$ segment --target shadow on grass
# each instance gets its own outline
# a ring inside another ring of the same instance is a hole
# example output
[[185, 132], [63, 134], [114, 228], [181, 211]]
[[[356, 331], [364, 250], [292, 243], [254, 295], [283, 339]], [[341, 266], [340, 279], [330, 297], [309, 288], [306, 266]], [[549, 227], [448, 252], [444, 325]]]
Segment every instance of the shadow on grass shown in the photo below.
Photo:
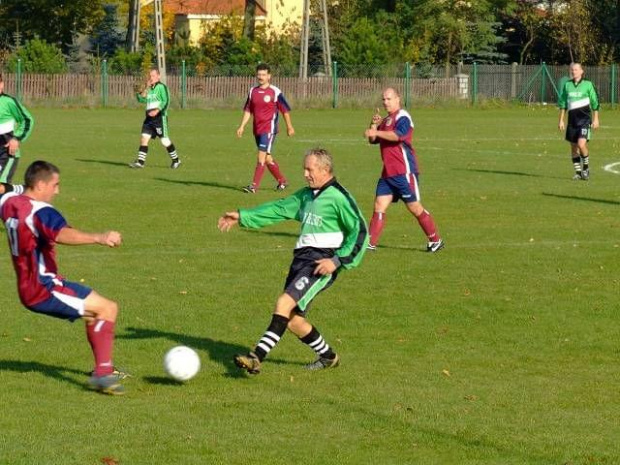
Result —
[[517, 171], [493, 170], [483, 169], [476, 169], [470, 168], [464, 169], [460, 168], [455, 170], [461, 171], [476, 172], [486, 174], [496, 174], [513, 176], [530, 177], [546, 178], [557, 179], [567, 179], [562, 177], [556, 176], [550, 176], [542, 175], [534, 173], [530, 173]]
[[74, 159], [77, 161], [87, 163], [93, 163], [109, 165], [116, 166], [121, 166], [125, 168], [129, 168], [129, 164], [128, 163], [120, 162], [105, 160], [80, 159]]
[[[236, 366], [233, 361], [234, 354], [248, 353], [248, 347], [229, 343], [225, 341], [216, 340], [206, 337], [201, 337], [153, 329], [129, 327], [127, 329], [128, 333], [117, 335], [116, 338], [129, 340], [136, 339], [149, 339], [162, 338], [167, 339], [177, 344], [188, 346], [192, 348], [206, 352], [210, 359], [221, 364], [227, 369], [226, 377], [243, 378], [248, 375]], [[167, 384], [174, 385], [179, 383], [160, 377], [147, 377], [146, 380], [157, 384]], [[268, 363], [283, 364], [295, 363], [291, 362], [270, 358]]]
[[216, 182], [200, 181], [195, 181], [179, 180], [156, 177], [155, 176], [154, 180], [160, 181], [179, 184], [186, 185], [195, 185], [208, 187], [212, 187], [231, 190], [242, 192], [241, 187], [234, 185], [224, 184]]
[[84, 383], [78, 381], [67, 374], [77, 374], [83, 376], [88, 376], [91, 374], [80, 370], [30, 361], [4, 360], [0, 360], [0, 371], [13, 371], [19, 373], [37, 372], [51, 378], [70, 383], [88, 390], [88, 386]]
[[542, 194], [543, 196], [559, 198], [561, 199], [576, 200], [612, 205], [620, 205], [620, 201], [611, 200], [591, 198], [578, 196], [562, 195], [543, 192]]

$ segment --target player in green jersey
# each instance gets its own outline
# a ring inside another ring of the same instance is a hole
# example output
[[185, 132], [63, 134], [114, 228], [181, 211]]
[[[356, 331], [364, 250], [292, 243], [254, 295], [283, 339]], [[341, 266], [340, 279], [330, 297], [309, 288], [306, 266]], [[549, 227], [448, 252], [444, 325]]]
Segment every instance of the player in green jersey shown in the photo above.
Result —
[[156, 69], [152, 69], [149, 73], [149, 78], [147, 84], [143, 90], [137, 89], [136, 97], [139, 102], [146, 104], [146, 116], [143, 124], [137, 160], [128, 165], [133, 168], [143, 168], [145, 163], [148, 152], [148, 146], [150, 139], [159, 137], [163, 146], [165, 147], [171, 159], [171, 168], [175, 169], [179, 167], [181, 162], [178, 157], [176, 149], [169, 137], [167, 112], [169, 105], [169, 96], [168, 87], [160, 81], [160, 72]]
[[10, 183], [15, 172], [21, 155], [20, 146], [30, 135], [33, 129], [34, 119], [25, 107], [14, 98], [4, 93], [4, 81], [1, 73], [0, 76], [0, 182], [5, 183]]
[[[596, 90], [592, 82], [583, 78], [584, 71], [580, 63], [571, 63], [569, 70], [571, 79], [565, 82], [561, 90], [558, 104], [560, 111], [558, 127], [561, 132], [566, 128], [566, 134], [565, 139], [571, 144], [571, 156], [575, 172], [573, 179], [578, 180], [589, 180], [589, 150], [587, 144], [590, 138], [591, 129], [597, 129], [599, 125], [599, 103]], [[568, 125], [565, 127], [565, 116], [568, 111]]]
[[301, 222], [301, 231], [294, 250], [294, 256], [286, 281], [283, 292], [278, 299], [269, 326], [253, 350], [247, 354], [236, 355], [234, 360], [237, 365], [251, 374], [259, 373], [262, 361], [281, 339], [287, 328], [304, 343], [314, 350], [318, 357], [314, 362], [305, 365], [305, 369], [314, 370], [336, 367], [340, 362], [340, 358], [323, 338], [320, 333], [306, 318], [308, 307], [315, 296], [333, 283], [341, 269], [352, 269], [360, 263], [368, 244], [368, 233], [364, 218], [352, 196], [334, 178], [332, 157], [325, 149], [312, 149], [304, 156], [304, 175], [308, 186], [283, 199], [266, 203], [254, 208], [227, 212], [219, 219], [218, 228], [226, 232], [236, 224], [250, 228], [259, 228], [287, 220], [295, 220]]

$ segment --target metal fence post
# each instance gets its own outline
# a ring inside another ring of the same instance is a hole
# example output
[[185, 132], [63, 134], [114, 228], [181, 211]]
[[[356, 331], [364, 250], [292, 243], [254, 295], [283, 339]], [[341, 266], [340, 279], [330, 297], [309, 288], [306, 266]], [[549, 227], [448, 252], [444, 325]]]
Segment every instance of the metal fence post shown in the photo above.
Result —
[[611, 105], [614, 110], [617, 102], [616, 88], [617, 90], [617, 67], [616, 63], [612, 63], [611, 68], [611, 80], [610, 78], [611, 83], [610, 94]]
[[472, 105], [476, 105], [477, 101], [478, 87], [478, 79], [477, 64], [475, 61], [473, 64], [473, 69], [472, 96]]
[[106, 107], [108, 103], [108, 87], [107, 64], [107, 60], [102, 60], [101, 79], [102, 102], [103, 107]]
[[545, 62], [542, 62], [541, 67], [541, 92], [540, 96], [541, 98], [540, 102], [545, 104], [545, 93], [546, 85], [545, 87], [546, 81], [546, 75], [547, 73], [546, 66]]
[[410, 63], [406, 61], [405, 66], [405, 87], [404, 91], [405, 101], [405, 108], [409, 108], [410, 104], [410, 86], [411, 70]]
[[181, 95], [182, 93], [181, 105], [182, 109], [186, 109], [186, 103], [187, 105], [186, 98], [187, 89], [186, 72], [186, 61], [182, 59], [182, 65], [181, 86]]
[[332, 67], [332, 89], [333, 99], [332, 106], [334, 109], [337, 108], [338, 104], [338, 69], [337, 62], [333, 60]]
[[517, 66], [518, 66], [516, 62], [511, 63], [511, 90], [510, 95], [513, 100], [517, 97]]
[[16, 79], [16, 96], [17, 100], [21, 101], [22, 99], [22, 61], [20, 58], [17, 60]]

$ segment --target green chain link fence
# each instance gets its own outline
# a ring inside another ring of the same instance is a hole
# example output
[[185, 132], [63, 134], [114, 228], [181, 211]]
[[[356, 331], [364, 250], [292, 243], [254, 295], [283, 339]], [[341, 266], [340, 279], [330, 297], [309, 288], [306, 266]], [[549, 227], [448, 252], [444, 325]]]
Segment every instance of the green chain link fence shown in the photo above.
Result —
[[[557, 102], [558, 93], [567, 77], [568, 66], [534, 65], [500, 65], [466, 64], [436, 67], [406, 63], [386, 66], [373, 65], [361, 66], [334, 62], [329, 70], [319, 66], [310, 66], [311, 76], [306, 79], [298, 78], [296, 70], [274, 66], [272, 70], [272, 83], [282, 89], [289, 100], [297, 107], [326, 107], [336, 108], [376, 106], [385, 87], [393, 87], [400, 90], [404, 106], [408, 107], [444, 101], [451, 101], [474, 106], [486, 100], [514, 101], [528, 104]], [[144, 83], [144, 73], [137, 69], [129, 70], [101, 59], [88, 73], [44, 74], [23, 73], [20, 60], [14, 73], [4, 73], [5, 91], [30, 104], [56, 106], [129, 107], [138, 106], [133, 89], [136, 83]], [[198, 66], [188, 66], [184, 60], [180, 67], [167, 69], [167, 82], [175, 105], [181, 108], [236, 108], [243, 102], [250, 86], [254, 84], [254, 64], [221, 66], [205, 69]], [[586, 67], [586, 77], [596, 85], [600, 101], [614, 107], [618, 102], [617, 64], [606, 66]]]

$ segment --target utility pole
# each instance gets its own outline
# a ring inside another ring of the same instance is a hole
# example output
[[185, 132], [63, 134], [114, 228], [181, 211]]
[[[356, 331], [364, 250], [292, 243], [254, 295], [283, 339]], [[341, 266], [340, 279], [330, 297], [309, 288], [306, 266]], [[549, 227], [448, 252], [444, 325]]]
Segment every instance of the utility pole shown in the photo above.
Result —
[[[310, 17], [312, 13], [311, 4], [313, 0], [304, 0], [302, 23], [299, 72], [299, 77], [306, 79], [308, 76], [308, 54], [310, 31]], [[321, 42], [323, 62], [326, 74], [331, 76], [331, 48], [330, 44], [328, 16], [326, 0], [315, 0], [318, 4], [319, 15], [318, 20], [321, 30]]]
[[139, 51], [140, 21], [140, 9], [154, 2], [155, 22], [156, 51], [157, 59], [157, 66], [159, 70], [162, 82], [166, 83], [166, 66], [164, 40], [163, 21], [163, 11], [162, 0], [131, 0], [129, 16], [129, 26], [128, 33], [129, 51], [134, 52]]

